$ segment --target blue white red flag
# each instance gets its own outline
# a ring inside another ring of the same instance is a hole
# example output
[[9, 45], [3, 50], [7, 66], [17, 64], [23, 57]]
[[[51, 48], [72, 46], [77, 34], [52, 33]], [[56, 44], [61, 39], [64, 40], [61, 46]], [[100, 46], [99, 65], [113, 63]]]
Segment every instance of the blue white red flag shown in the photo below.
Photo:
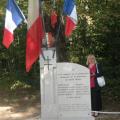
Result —
[[75, 28], [77, 23], [77, 15], [76, 6], [74, 0], [64, 0], [64, 7], [63, 11], [64, 9], [64, 13], [66, 16], [66, 21], [65, 30], [65, 34], [68, 38], [72, 33], [72, 32]]
[[44, 31], [42, 21], [42, 17], [40, 16], [39, 5], [39, 0], [29, 0], [28, 11], [28, 27], [27, 36], [26, 51], [26, 71], [29, 72], [32, 66], [37, 60], [39, 57], [41, 52], [42, 52], [41, 50], [42, 40], [44, 36]]
[[6, 13], [5, 22], [4, 34], [3, 38], [3, 42], [2, 42], [5, 47], [8, 48], [9, 48], [10, 44], [13, 42], [14, 38], [14, 31], [20, 23], [24, 20], [25, 20], [25, 17], [20, 9], [16, 3], [15, 0], [8, 0], [7, 3]]

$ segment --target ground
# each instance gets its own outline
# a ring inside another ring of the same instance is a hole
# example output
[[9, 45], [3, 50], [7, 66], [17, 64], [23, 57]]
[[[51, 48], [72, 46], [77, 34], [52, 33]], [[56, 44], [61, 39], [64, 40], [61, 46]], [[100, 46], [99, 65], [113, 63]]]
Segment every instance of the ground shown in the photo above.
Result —
[[[34, 90], [21, 90], [9, 92], [6, 92], [1, 90], [0, 95], [0, 120], [40, 120], [40, 93], [38, 89], [38, 91]], [[120, 104], [113, 102], [107, 101], [105, 97], [103, 99], [105, 100], [103, 104], [103, 110], [106, 111], [120, 111]], [[95, 119], [97, 120], [120, 120], [120, 115], [98, 115], [100, 116]]]
[[40, 115], [40, 96], [39, 91], [29, 90], [25, 91], [27, 90], [19, 90], [16, 92], [17, 91], [7, 92], [3, 92], [5, 91], [0, 92], [0, 120], [31, 120], [29, 119], [33, 118], [33, 120], [38, 120], [38, 116]]

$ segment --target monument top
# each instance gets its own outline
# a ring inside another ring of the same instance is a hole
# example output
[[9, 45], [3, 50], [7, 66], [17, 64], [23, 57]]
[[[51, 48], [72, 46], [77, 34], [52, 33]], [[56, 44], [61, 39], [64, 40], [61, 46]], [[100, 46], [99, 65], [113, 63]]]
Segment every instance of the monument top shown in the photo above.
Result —
[[73, 63], [56, 63], [56, 68], [54, 69], [50, 69], [48, 72], [48, 74], [45, 74], [44, 79], [41, 80], [41, 116], [42, 120], [94, 120], [94, 119], [91, 115], [91, 108], [90, 89], [90, 76], [89, 69], [81, 65], [80, 65]]

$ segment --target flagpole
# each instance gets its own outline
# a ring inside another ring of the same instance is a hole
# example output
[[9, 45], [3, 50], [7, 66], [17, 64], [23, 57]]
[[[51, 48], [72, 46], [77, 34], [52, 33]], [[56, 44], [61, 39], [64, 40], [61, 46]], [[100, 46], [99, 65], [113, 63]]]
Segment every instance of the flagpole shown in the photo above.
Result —
[[[61, 13], [60, 11], [59, 22], [59, 23], [56, 36], [55, 37], [55, 44], [56, 58], [57, 62], [60, 62], [60, 57], [59, 52], [60, 54], [60, 50], [59, 49], [61, 48], [59, 48], [61, 40], [60, 41], [61, 37], [59, 37], [62, 27], [63, 17], [62, 19], [63, 14], [63, 10], [62, 7], [63, 9], [63, 5], [60, 9]], [[54, 1], [55, 1], [56, 0], [54, 0]]]
[[[41, 75], [40, 62], [40, 54], [39, 56], [39, 74], [40, 78], [39, 85], [40, 86], [39, 90], [40, 94], [39, 92], [40, 98], [40, 107], [41, 105]], [[42, 9], [41, 5], [42, 1], [40, 0], [39, 1], [39, 15], [42, 17]], [[42, 45], [41, 46], [41, 55], [43, 56]], [[41, 120], [41, 116], [38, 116], [40, 117], [39, 120], [40, 118]], [[43, 24], [43, 19], [42, 22]], [[39, 108], [41, 109], [41, 107]], [[41, 115], [41, 113], [39, 114]], [[43, 28], [44, 30], [44, 27]], [[43, 57], [43, 58], [44, 58], [45, 57]], [[40, 110], [40, 111], [41, 111], [42, 110]], [[41, 18], [41, 19], [42, 19], [42, 18]]]
[[[43, 27], [44, 31], [44, 34], [46, 32], [45, 27], [44, 16], [44, 12], [42, 8], [43, 5], [44, 7], [44, 0], [39, 0], [39, 8], [40, 14], [42, 18]], [[48, 49], [47, 42], [46, 33], [44, 37], [45, 41], [45, 48]]]

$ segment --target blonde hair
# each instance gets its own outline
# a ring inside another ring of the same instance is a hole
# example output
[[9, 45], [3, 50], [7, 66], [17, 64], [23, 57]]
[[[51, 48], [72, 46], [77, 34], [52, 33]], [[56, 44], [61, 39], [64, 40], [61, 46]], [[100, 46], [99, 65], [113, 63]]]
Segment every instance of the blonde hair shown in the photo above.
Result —
[[95, 56], [93, 54], [89, 54], [87, 57], [87, 63], [86, 61], [87, 66], [89, 63], [89, 59], [94, 59], [95, 65], [97, 62]]

